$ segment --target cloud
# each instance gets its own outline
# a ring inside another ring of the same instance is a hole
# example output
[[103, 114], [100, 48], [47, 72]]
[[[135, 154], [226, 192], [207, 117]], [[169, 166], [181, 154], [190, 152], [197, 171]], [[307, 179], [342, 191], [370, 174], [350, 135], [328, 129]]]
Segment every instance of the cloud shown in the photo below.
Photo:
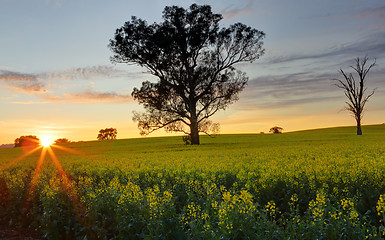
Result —
[[253, 10], [252, 5], [252, 1], [248, 1], [250, 2], [244, 7], [238, 8], [233, 9], [235, 8], [228, 7], [221, 11], [222, 17], [223, 15], [224, 20], [229, 20], [237, 16], [242, 15], [252, 14], [255, 13], [255, 10]]
[[380, 7], [376, 8], [372, 8], [364, 9], [356, 13], [355, 16], [358, 18], [385, 18], [385, 7]]
[[83, 103], [100, 103], [121, 104], [125, 104], [132, 103], [133, 101], [132, 97], [129, 95], [124, 95], [113, 92], [102, 92], [90, 90], [89, 90], [79, 93], [68, 93], [63, 96], [55, 96], [48, 94], [41, 96], [44, 99], [50, 102], [62, 102]]
[[127, 73], [123, 71], [114, 69], [112, 66], [90, 66], [92, 67], [76, 68], [70, 69], [63, 71], [54, 72], [38, 73], [40, 74], [23, 73], [6, 70], [0, 70], [0, 82], [5, 82], [8, 87], [15, 88], [29, 94], [34, 93], [42, 92], [46, 92], [47, 81], [68, 80], [86, 80], [98, 78], [109, 78], [121, 76]]
[[82, 90], [79, 90], [79, 84], [76, 83], [76, 90], [80, 92], [74, 93], [70, 86], [74, 86], [74, 83], [67, 83], [64, 81], [78, 81], [80, 80], [91, 81], [99, 78], [104, 79], [111, 79], [119, 77], [125, 77], [136, 78], [139, 73], [130, 73], [122, 70], [118, 70], [111, 66], [90, 66], [92, 67], [75, 68], [54, 72], [47, 72], [36, 74], [26, 73], [4, 70], [0, 70], [0, 82], [2, 82], [8, 87], [13, 88], [25, 93], [34, 95], [43, 101], [14, 101], [15, 104], [42, 104], [52, 102], [90, 103], [126, 104], [131, 102], [133, 98], [129, 95], [126, 95], [113, 92], [107, 92], [95, 90], [94, 82], [91, 82], [91, 87], [86, 87]]
[[292, 74], [278, 75], [263, 76], [250, 80], [245, 90], [242, 94], [241, 98], [244, 105], [243, 107], [249, 108], [249, 106], [258, 106], [258, 108], [279, 108], [308, 103], [314, 101], [328, 100], [336, 96], [336, 92], [333, 86], [332, 75], [326, 74], [316, 74], [308, 72], [300, 72]]
[[47, 73], [41, 74], [41, 77], [48, 79], [54, 79], [75, 80], [83, 80], [95, 78], [102, 78], [111, 77], [123, 74], [125, 72], [118, 70], [115, 69], [111, 66], [91, 66], [93, 67], [76, 68], [70, 69], [60, 72]]
[[303, 96], [297, 99], [275, 99], [275, 100], [256, 102], [258, 101], [243, 103], [239, 105], [236, 109], [249, 111], [257, 109], [261, 109], [280, 110], [282, 109], [287, 110], [290, 108], [297, 107], [303, 105], [310, 104], [314, 105], [314, 108], [319, 108], [315, 106], [318, 103], [323, 103], [320, 105], [327, 106], [326, 102], [330, 103], [328, 105], [331, 103], [339, 102], [343, 105], [343, 101], [341, 101], [342, 97], [337, 96], [331, 97], [321, 97], [307, 96]]
[[92, 92], [88, 91], [86, 92], [75, 94], [69, 94], [70, 97], [75, 100], [83, 101], [90, 102], [88, 101], [97, 102], [104, 102], [119, 103], [126, 104], [132, 102], [133, 98], [129, 95], [125, 95], [119, 94], [112, 92]]
[[40, 81], [39, 79], [39, 75], [32, 74], [28, 74], [4, 70], [0, 70], [0, 81], [5, 82], [10, 87], [15, 88], [27, 93], [44, 91], [45, 84]]
[[[318, 108], [326, 108], [334, 105], [343, 107], [345, 99], [343, 92], [338, 88], [334, 86], [335, 82], [331, 79], [340, 78], [336, 68], [334, 72], [330, 73], [306, 72], [299, 72], [290, 74], [274, 75], [269, 75], [257, 77], [249, 81], [247, 86], [240, 96], [240, 101], [234, 107], [239, 110], [245, 110], [249, 111], [255, 109], [287, 109], [309, 104], [314, 105], [314, 111]], [[381, 95], [380, 92], [385, 91], [385, 83], [382, 78], [385, 74], [385, 68], [374, 68], [369, 74], [367, 80], [368, 92], [377, 87], [376, 94]]]
[[348, 57], [353, 58], [357, 56], [363, 56], [367, 55], [373, 57], [379, 58], [385, 56], [385, 41], [382, 39], [385, 39], [385, 32], [381, 31], [367, 35], [365, 39], [357, 42], [342, 44], [344, 45], [334, 47], [323, 52], [316, 53], [310, 54], [297, 54], [288, 56], [284, 56], [270, 57], [265, 63], [269, 64], [290, 62], [304, 60], [328, 59], [328, 58], [337, 56], [340, 57]]
[[35, 101], [15, 101], [11, 103], [16, 104], [21, 104], [25, 105], [38, 104], [42, 104], [47, 103], [49, 102]]

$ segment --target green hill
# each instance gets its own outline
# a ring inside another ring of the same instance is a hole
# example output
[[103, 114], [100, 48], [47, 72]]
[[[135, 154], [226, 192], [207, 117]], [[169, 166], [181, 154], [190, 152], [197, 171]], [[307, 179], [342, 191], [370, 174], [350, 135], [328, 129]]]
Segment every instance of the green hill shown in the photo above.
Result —
[[0, 149], [0, 224], [38, 229], [46, 239], [85, 239], [141, 239], [342, 239], [381, 239], [385, 216], [385, 124], [379, 125], [363, 126], [363, 136], [355, 136], [355, 127], [340, 127], [292, 132], [280, 134], [242, 134], [220, 135], [214, 138], [202, 135], [200, 146], [183, 145], [181, 137], [142, 138], [72, 143], [44, 149], [39, 149], [28, 155], [28, 150], [20, 148]]

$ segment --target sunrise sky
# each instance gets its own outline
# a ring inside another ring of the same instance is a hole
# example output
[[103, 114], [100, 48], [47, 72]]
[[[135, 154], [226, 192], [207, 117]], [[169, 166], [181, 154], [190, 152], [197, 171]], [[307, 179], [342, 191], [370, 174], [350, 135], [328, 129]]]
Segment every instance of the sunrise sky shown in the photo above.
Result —
[[[193, 3], [211, 5], [214, 12], [223, 14], [222, 27], [237, 22], [242, 22], [266, 33], [265, 44], [266, 54], [251, 64], [244, 64], [235, 66], [247, 73], [250, 82], [240, 96], [240, 100], [211, 119], [221, 124], [221, 133], [252, 133], [267, 132], [271, 126], [278, 125], [287, 131], [356, 124], [348, 112], [343, 111], [345, 98], [342, 90], [333, 86], [332, 78], [339, 78], [338, 69], [342, 68], [348, 72], [356, 57], [368, 56], [371, 63], [376, 57], [376, 65], [368, 75], [368, 89], [378, 88], [367, 105], [363, 124], [385, 123], [385, 0], [253, 0], [190, 1], [180, 0], [142, 0], [138, 1], [64, 0], [0, 0], [0, 144], [11, 143], [20, 135], [51, 135], [57, 138], [67, 138], [72, 141], [87, 140], [96, 140], [99, 129], [110, 127], [118, 128], [118, 138], [140, 137], [136, 124], [132, 120], [132, 111], [142, 109], [131, 97], [132, 87], [139, 87], [143, 80], [157, 80], [137, 66], [113, 65], [109, 59], [112, 53], [107, 46], [115, 31], [134, 15], [151, 23], [160, 21], [164, 6], [175, 5], [187, 8]], [[169, 135], [161, 130], [151, 136]]]

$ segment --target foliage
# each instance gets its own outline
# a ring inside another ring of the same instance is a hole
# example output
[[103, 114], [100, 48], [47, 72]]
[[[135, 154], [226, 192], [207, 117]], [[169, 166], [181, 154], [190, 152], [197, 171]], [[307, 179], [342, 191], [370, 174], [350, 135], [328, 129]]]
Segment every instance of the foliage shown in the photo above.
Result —
[[16, 138], [14, 142], [15, 146], [15, 147], [30, 146], [36, 146], [40, 144], [40, 139], [33, 135], [29, 135], [25, 136], [21, 136], [18, 138]]
[[199, 132], [208, 134], [215, 133], [219, 126], [208, 119], [218, 111], [225, 109], [229, 105], [238, 100], [238, 96], [245, 86], [248, 80], [246, 74], [233, 68], [235, 64], [243, 62], [252, 62], [264, 54], [263, 43], [264, 33], [241, 23], [234, 24], [229, 27], [219, 28], [219, 23], [222, 18], [220, 14], [213, 14], [210, 6], [193, 4], [187, 9], [175, 6], [165, 8], [163, 12], [163, 22], [149, 25], [146, 21], [133, 17], [120, 28], [116, 30], [114, 38], [110, 40], [109, 47], [115, 55], [110, 59], [115, 63], [137, 64], [145, 68], [153, 75], [158, 78], [158, 82], [154, 83], [147, 81], [142, 83], [142, 87], [133, 89], [132, 97], [145, 107], [146, 113], [134, 113], [133, 120], [138, 122], [141, 135], [145, 135], [162, 128], [170, 132], [181, 132], [191, 135], [192, 144], [199, 144]]
[[69, 143], [71, 142], [66, 138], [58, 138], [60, 139], [56, 139], [54, 143], [56, 144]]
[[373, 66], [375, 66], [375, 61], [367, 67], [366, 64], [369, 57], [365, 57], [362, 61], [359, 57], [356, 60], [356, 66], [350, 66], [357, 74], [359, 78], [358, 83], [354, 78], [352, 73], [348, 74], [341, 69], [340, 68], [340, 72], [344, 78], [343, 80], [337, 79], [333, 79], [338, 82], [335, 85], [339, 88], [343, 89], [345, 95], [349, 100], [345, 102], [347, 106], [345, 109], [351, 113], [355, 119], [357, 124], [357, 135], [362, 135], [361, 124], [365, 106], [369, 99], [374, 93], [375, 89], [370, 93], [366, 95], [367, 86], [366, 88], [367, 75]]
[[277, 134], [282, 133], [283, 129], [283, 128], [276, 126], [271, 128], [270, 128], [269, 132], [275, 134]]
[[384, 139], [385, 125], [362, 126], [367, 134], [359, 138], [349, 134], [354, 127], [328, 129], [287, 133], [274, 136], [268, 134], [238, 135], [220, 135], [215, 138], [203, 137], [201, 147], [180, 145], [180, 137], [118, 140], [111, 142], [92, 142], [74, 143], [69, 146], [84, 153], [76, 156], [58, 148], [53, 150], [66, 173], [60, 172], [48, 156], [43, 164], [35, 187], [31, 188], [40, 152], [35, 152], [21, 160], [15, 161], [23, 152], [20, 148], [0, 149], [0, 225], [22, 226], [40, 230], [44, 239], [126, 239], [383, 239], [385, 231], [385, 170]]
[[191, 145], [191, 136], [189, 135], [185, 135], [187, 136], [183, 136], [182, 139], [186, 146], [187, 145]]
[[102, 129], [100, 130], [98, 135], [97, 138], [99, 140], [109, 140], [116, 139], [117, 135], [117, 129], [115, 128], [105, 128], [107, 129]]

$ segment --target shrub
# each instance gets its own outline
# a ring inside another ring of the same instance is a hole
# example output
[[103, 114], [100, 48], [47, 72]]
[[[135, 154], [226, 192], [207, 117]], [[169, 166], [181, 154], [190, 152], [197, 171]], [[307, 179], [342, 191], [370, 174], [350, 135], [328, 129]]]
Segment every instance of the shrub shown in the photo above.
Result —
[[190, 135], [186, 135], [185, 137], [184, 135], [182, 139], [186, 146], [187, 145], [191, 145], [191, 136]]

